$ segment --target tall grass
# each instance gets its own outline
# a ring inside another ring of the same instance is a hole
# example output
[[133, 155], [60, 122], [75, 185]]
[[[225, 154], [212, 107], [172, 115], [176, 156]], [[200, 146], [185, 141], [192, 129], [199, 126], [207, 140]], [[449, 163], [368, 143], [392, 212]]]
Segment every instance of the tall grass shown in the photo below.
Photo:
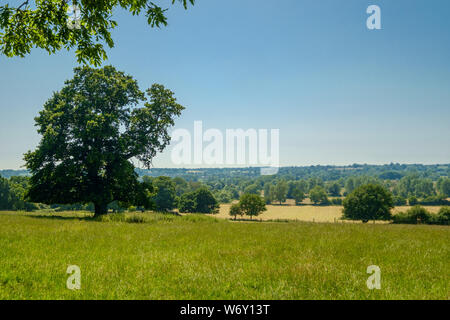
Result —
[[[67, 212], [57, 216], [35, 214], [0, 213], [0, 299], [448, 299], [450, 266], [450, 230], [447, 226], [358, 224], [253, 222], [235, 223], [200, 215], [182, 216], [146, 213], [121, 216], [106, 216], [99, 222], [88, 215], [72, 217]], [[71, 291], [66, 288], [67, 265], [78, 265], [81, 270], [81, 290]], [[378, 265], [381, 269], [381, 290], [369, 290], [366, 285], [368, 265]]]

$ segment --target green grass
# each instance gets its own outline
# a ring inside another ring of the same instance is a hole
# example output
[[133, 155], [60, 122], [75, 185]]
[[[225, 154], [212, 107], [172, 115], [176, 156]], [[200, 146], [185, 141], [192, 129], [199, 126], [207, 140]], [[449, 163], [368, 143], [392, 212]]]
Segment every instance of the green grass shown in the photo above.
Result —
[[[0, 299], [449, 299], [450, 251], [450, 228], [446, 226], [306, 223], [272, 223], [266, 222], [236, 223], [198, 215], [184, 216], [153, 214], [129, 214], [126, 219], [121, 216], [104, 218], [100, 221], [62, 212], [52, 217], [47, 213], [30, 214], [20, 213], [0, 213]], [[79, 265], [82, 275], [81, 290], [71, 291], [66, 288], [67, 265]], [[369, 290], [366, 285], [366, 267], [373, 264], [381, 267], [381, 290]]]

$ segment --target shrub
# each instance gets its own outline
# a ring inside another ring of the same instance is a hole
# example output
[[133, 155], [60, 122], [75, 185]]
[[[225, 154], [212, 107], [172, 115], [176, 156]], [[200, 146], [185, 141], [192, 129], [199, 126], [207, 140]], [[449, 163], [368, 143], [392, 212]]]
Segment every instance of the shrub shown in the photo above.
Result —
[[126, 222], [131, 223], [142, 223], [146, 222], [144, 216], [135, 214], [134, 215], [128, 216], [126, 218]]
[[403, 197], [399, 196], [395, 196], [393, 199], [395, 207], [396, 206], [405, 206], [407, 204], [407, 200]]
[[203, 223], [207, 222], [212, 223], [218, 223], [221, 221], [218, 219], [213, 217], [207, 216], [203, 214], [189, 214], [182, 217], [180, 218], [184, 221], [190, 222], [193, 223]]
[[342, 205], [343, 201], [342, 198], [334, 198], [332, 199], [331, 200], [331, 204], [334, 205]]
[[438, 213], [439, 215], [443, 215], [449, 218], [450, 218], [450, 207], [448, 206], [444, 206], [442, 207], [441, 207]]
[[438, 205], [446, 205], [449, 203], [445, 198], [445, 196], [441, 195], [437, 195], [433, 196], [429, 196], [422, 200], [417, 203], [419, 203], [423, 205], [431, 205], [429, 206]]
[[125, 214], [121, 213], [109, 213], [111, 214], [101, 215], [94, 218], [96, 221], [105, 222], [126, 222], [126, 218]]
[[410, 216], [405, 212], [399, 212], [393, 216], [393, 223], [396, 224], [414, 224], [417, 222], [413, 222]]
[[449, 225], [450, 223], [450, 207], [448, 206], [442, 206], [437, 215], [432, 216], [431, 220], [430, 221], [431, 224], [444, 225]]
[[411, 217], [412, 221], [414, 221], [417, 223], [425, 223], [429, 222], [431, 218], [430, 214], [425, 208], [418, 205], [417, 205], [407, 210], [407, 214]]
[[414, 206], [418, 204], [418, 201], [416, 197], [414, 196], [412, 196], [408, 198], [408, 203], [410, 206]]
[[405, 212], [399, 213], [393, 217], [393, 222], [396, 223], [408, 224], [429, 223], [432, 219], [433, 218], [430, 214], [425, 208], [418, 205], [416, 205]]

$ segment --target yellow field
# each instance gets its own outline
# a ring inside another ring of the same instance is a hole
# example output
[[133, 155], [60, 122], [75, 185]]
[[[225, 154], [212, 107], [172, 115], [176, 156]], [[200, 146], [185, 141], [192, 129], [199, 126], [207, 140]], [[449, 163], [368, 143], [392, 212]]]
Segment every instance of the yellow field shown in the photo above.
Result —
[[[280, 205], [267, 205], [267, 210], [256, 218], [266, 221], [280, 219], [287, 220], [292, 220], [322, 222], [333, 222], [340, 219], [342, 215], [342, 206], [316, 206], [308, 205], [296, 206], [288, 204]], [[222, 204], [218, 214], [214, 215], [216, 217], [228, 219], [230, 218], [229, 213], [230, 204]], [[430, 213], [437, 213], [441, 207], [438, 206], [424, 206]], [[401, 211], [406, 211], [409, 207], [407, 206], [395, 207], [393, 211], [394, 214]]]

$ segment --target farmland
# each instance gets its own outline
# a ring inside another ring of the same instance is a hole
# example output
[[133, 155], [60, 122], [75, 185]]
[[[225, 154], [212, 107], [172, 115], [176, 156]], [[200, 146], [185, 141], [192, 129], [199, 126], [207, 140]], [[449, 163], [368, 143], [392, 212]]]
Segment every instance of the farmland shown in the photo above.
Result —
[[[294, 220], [312, 222], [337, 222], [342, 216], [342, 206], [317, 206], [309, 205], [293, 206], [291, 200], [282, 205], [267, 205], [267, 211], [264, 212], [256, 219], [265, 221], [272, 220]], [[221, 218], [230, 219], [229, 212], [230, 204], [223, 204], [220, 208], [219, 213], [214, 216]], [[437, 213], [441, 206], [424, 206], [430, 213]], [[411, 207], [406, 206], [398, 206], [393, 209], [393, 214], [401, 211], [405, 211]]]
[[[176, 216], [151, 213], [127, 213], [130, 223], [112, 219], [105, 223], [90, 218], [91, 213], [1, 212], [0, 219], [0, 299], [449, 299], [450, 256], [449, 248], [450, 230], [445, 226], [313, 223], [303, 222], [275, 223], [271, 222], [235, 223], [203, 215]], [[81, 290], [66, 289], [67, 265], [78, 265], [81, 270]], [[381, 290], [369, 290], [366, 285], [368, 265], [378, 265], [381, 269]]]

